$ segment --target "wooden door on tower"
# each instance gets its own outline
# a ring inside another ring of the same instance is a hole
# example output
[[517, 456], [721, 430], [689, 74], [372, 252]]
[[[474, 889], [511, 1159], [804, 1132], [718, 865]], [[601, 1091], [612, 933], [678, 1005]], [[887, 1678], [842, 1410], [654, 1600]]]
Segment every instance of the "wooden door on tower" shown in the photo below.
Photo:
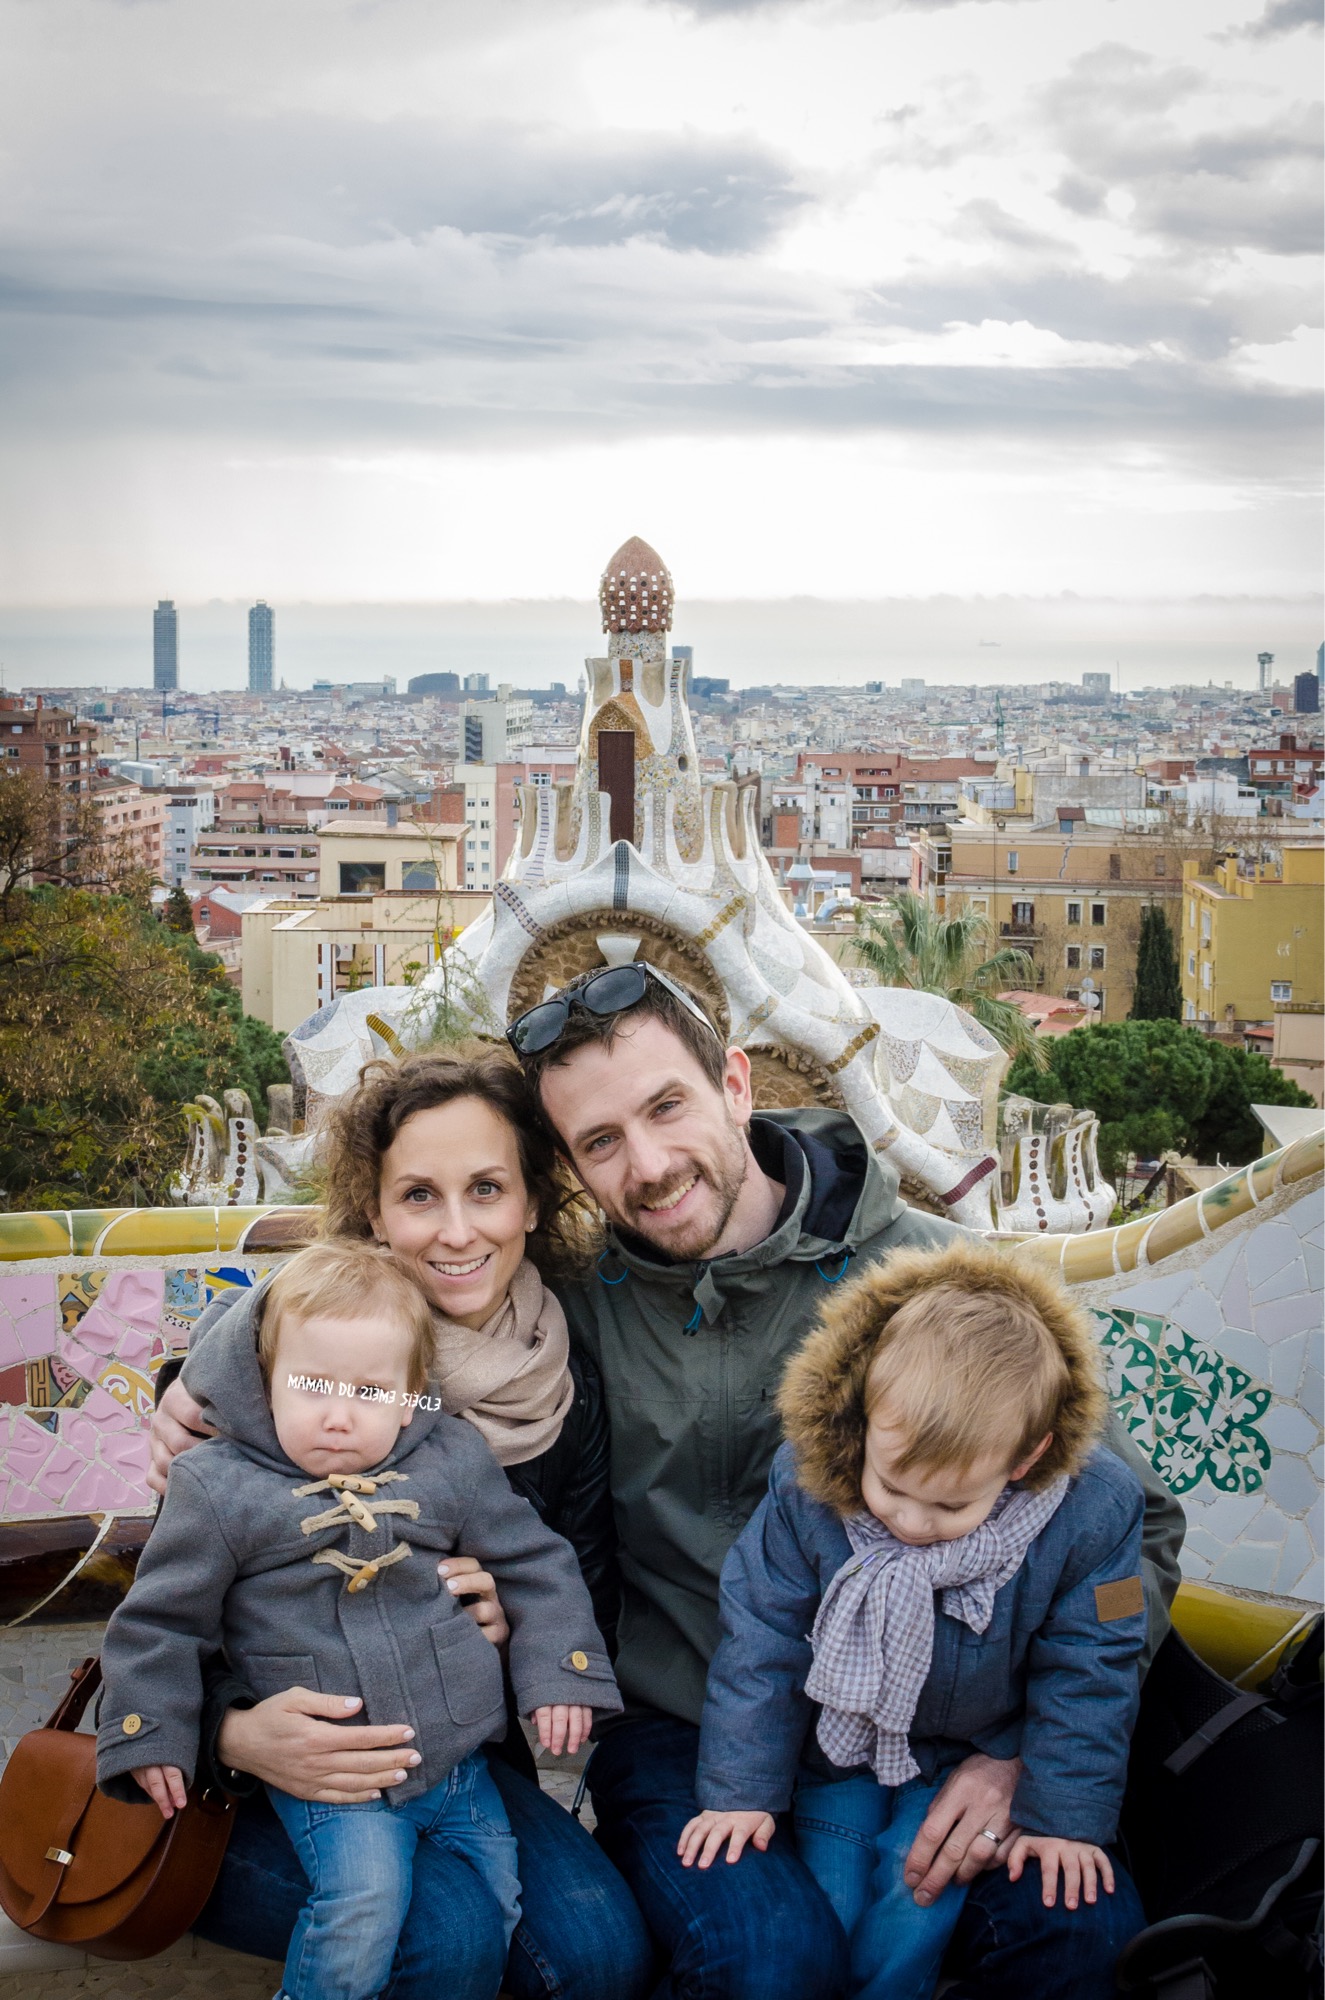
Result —
[[598, 772], [598, 789], [608, 794], [611, 802], [609, 835], [611, 840], [633, 841], [635, 832], [635, 737], [633, 732], [601, 730], [597, 738]]

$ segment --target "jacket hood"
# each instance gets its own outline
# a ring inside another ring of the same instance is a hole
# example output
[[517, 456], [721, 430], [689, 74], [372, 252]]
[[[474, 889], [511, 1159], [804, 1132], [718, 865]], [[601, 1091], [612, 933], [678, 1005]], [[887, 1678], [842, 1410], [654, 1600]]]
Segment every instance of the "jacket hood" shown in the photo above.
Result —
[[942, 1286], [1028, 1306], [1044, 1325], [1065, 1359], [1068, 1381], [1049, 1447], [1021, 1483], [1030, 1490], [1042, 1489], [1062, 1474], [1075, 1474], [1103, 1426], [1107, 1410], [1099, 1348], [1083, 1313], [1054, 1274], [1007, 1251], [973, 1239], [956, 1239], [938, 1250], [904, 1249], [871, 1266], [826, 1300], [810, 1335], [788, 1364], [778, 1399], [786, 1438], [795, 1453], [798, 1480], [808, 1493], [844, 1516], [860, 1510], [868, 1376], [892, 1315], [920, 1291]]
[[[789, 1199], [775, 1228], [759, 1244], [717, 1260], [727, 1274], [760, 1270], [791, 1260], [811, 1262], [850, 1254], [886, 1229], [904, 1210], [897, 1169], [871, 1147], [850, 1115], [829, 1109], [799, 1107], [788, 1110], [756, 1113], [750, 1128], [751, 1147], [764, 1170], [788, 1186]], [[643, 1239], [609, 1225], [607, 1254], [641, 1275], [691, 1291], [706, 1268], [705, 1260], [671, 1261], [660, 1256]], [[792, 1176], [800, 1183], [793, 1191]]]
[[[262, 1463], [284, 1473], [292, 1464], [277, 1437], [256, 1348], [266, 1282], [248, 1289], [193, 1346], [180, 1375], [185, 1387], [200, 1405], [208, 1422]], [[395, 1465], [418, 1446], [436, 1423], [440, 1413], [420, 1404], [414, 1411], [411, 1423], [401, 1429], [385, 1464]]]

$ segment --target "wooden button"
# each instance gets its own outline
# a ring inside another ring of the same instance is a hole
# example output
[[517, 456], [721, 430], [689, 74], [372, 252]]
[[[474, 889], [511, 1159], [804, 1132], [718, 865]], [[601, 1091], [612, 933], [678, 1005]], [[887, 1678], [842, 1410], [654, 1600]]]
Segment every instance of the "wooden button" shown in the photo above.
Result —
[[587, 1655], [582, 1651], [576, 1650], [570, 1657], [571, 1665], [578, 1671], [582, 1672], [586, 1670], [588, 1665]]
[[123, 1718], [121, 1726], [123, 1733], [129, 1736], [135, 1736], [142, 1728], [142, 1718], [137, 1713], [131, 1713]]

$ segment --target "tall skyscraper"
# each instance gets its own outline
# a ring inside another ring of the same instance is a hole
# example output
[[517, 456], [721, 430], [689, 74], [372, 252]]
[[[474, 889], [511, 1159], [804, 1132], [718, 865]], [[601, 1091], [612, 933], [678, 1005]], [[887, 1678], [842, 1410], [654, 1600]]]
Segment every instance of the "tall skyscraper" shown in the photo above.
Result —
[[172, 600], [159, 600], [153, 615], [153, 641], [154, 689], [158, 691], [172, 691], [178, 687], [178, 644], [177, 613]]
[[272, 609], [262, 600], [248, 610], [248, 686], [250, 692], [270, 693], [273, 687], [274, 641], [274, 615]]

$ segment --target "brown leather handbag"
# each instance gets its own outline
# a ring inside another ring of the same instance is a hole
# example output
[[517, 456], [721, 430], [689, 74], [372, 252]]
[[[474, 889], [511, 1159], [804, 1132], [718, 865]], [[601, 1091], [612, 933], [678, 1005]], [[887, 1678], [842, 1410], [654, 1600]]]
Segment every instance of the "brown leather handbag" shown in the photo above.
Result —
[[166, 1949], [190, 1928], [211, 1892], [223, 1858], [233, 1819], [233, 1801], [219, 1793], [190, 1791], [188, 1804], [168, 1821], [146, 1796], [142, 1805], [116, 1802], [96, 1790], [96, 1739], [77, 1727], [101, 1680], [100, 1660], [92, 1655], [75, 1670], [68, 1690], [45, 1726], [22, 1736], [0, 1778], [0, 1906], [17, 1926], [37, 1938], [78, 1947], [111, 1960], [148, 1958]]

